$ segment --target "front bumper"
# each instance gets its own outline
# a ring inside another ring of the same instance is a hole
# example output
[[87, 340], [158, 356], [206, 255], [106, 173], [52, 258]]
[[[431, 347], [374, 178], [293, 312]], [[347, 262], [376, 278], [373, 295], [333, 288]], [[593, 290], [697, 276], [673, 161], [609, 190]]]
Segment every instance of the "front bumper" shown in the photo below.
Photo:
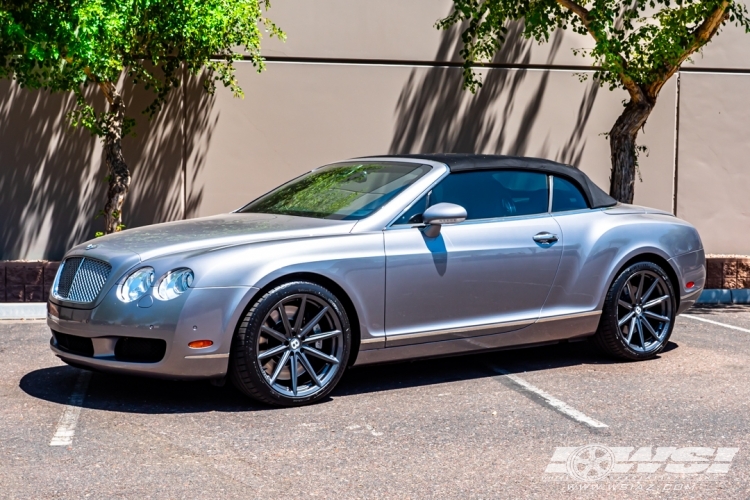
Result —
[[[164, 302], [156, 300], [149, 306], [145, 303], [122, 303], [116, 298], [114, 288], [94, 309], [76, 309], [62, 306], [51, 299], [48, 309], [47, 325], [54, 331], [50, 349], [67, 363], [103, 371], [175, 379], [195, 379], [218, 378], [226, 375], [233, 334], [242, 313], [257, 289], [252, 287], [227, 287], [223, 288], [201, 288], [191, 289], [180, 297]], [[117, 360], [114, 347], [124, 338], [135, 339], [158, 339], [167, 342], [164, 355], [158, 362], [138, 362]], [[65, 348], [54, 336], [55, 332], [92, 340], [93, 352], [76, 352]], [[196, 349], [188, 348], [188, 343], [195, 340], [210, 340], [214, 343], [208, 348]]]

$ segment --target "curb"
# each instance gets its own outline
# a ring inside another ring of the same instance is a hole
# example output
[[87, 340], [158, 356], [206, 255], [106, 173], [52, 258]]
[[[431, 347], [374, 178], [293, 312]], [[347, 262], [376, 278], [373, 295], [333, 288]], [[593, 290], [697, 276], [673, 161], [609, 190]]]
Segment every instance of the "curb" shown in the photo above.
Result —
[[27, 320], [46, 319], [47, 315], [47, 304], [44, 302], [40, 303], [4, 303], [0, 304], [0, 320]]
[[697, 304], [720, 304], [724, 305], [735, 304], [750, 304], [750, 289], [704, 289], [696, 303]]

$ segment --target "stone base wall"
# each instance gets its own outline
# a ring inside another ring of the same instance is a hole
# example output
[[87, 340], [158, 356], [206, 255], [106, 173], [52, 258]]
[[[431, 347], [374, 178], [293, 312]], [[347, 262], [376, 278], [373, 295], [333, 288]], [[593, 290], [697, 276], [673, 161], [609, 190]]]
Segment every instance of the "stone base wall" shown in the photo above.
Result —
[[[46, 302], [51, 287], [60, 263], [52, 261], [0, 261], [0, 302]], [[707, 276], [706, 289], [750, 289], [750, 257], [708, 257], [707, 262]]]
[[61, 262], [41, 261], [0, 261], [0, 302], [46, 302], [50, 290]]
[[707, 257], [707, 281], [705, 287], [707, 289], [750, 289], [750, 257]]

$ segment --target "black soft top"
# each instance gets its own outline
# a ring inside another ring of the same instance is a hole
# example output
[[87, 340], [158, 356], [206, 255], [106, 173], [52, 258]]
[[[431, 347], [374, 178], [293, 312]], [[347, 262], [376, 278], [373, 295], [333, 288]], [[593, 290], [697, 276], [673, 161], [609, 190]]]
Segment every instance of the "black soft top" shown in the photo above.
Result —
[[447, 165], [451, 172], [458, 172], [488, 169], [518, 169], [538, 171], [561, 176], [572, 182], [580, 188], [586, 198], [591, 208], [601, 208], [615, 205], [617, 201], [596, 185], [585, 173], [574, 167], [545, 159], [526, 157], [495, 155], [465, 154], [428, 154], [422, 155], [408, 154], [406, 155], [389, 155], [394, 158], [406, 158], [421, 159], [443, 163]]

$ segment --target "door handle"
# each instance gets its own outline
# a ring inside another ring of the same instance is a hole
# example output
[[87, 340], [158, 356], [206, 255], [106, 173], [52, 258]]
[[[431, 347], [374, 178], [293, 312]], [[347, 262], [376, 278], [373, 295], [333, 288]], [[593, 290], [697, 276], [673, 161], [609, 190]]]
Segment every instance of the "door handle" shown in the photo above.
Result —
[[557, 235], [547, 232], [541, 232], [533, 236], [533, 240], [539, 243], [553, 243], [559, 240], [558, 239]]

